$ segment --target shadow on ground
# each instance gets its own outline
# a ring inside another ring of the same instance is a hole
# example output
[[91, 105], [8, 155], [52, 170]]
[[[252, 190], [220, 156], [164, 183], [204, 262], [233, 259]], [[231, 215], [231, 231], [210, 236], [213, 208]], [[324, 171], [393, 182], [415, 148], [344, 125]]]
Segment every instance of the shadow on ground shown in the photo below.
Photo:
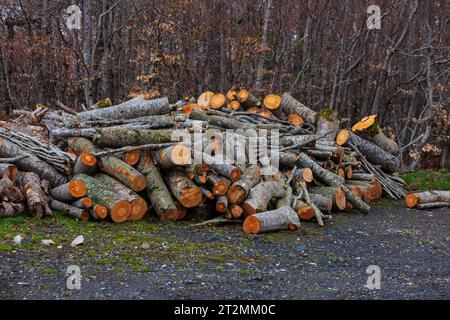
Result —
[[[322, 230], [314, 223], [303, 223], [299, 231], [271, 233], [258, 236], [246, 236], [237, 224], [215, 228], [191, 228], [188, 223], [164, 223], [148, 220], [120, 225], [93, 222], [82, 224], [60, 216], [38, 221], [22, 217], [0, 219], [0, 299], [313, 299], [317, 298], [338, 299], [450, 299], [450, 255], [448, 247], [450, 238], [450, 216], [448, 210], [421, 211], [405, 209], [402, 202], [382, 201], [376, 205], [368, 216], [355, 213], [336, 214]], [[68, 265], [79, 265], [82, 275], [80, 290], [69, 290], [66, 285]], [[365, 287], [369, 275], [365, 272], [369, 265], [378, 265], [381, 269], [381, 290], [370, 290]], [[79, 247], [70, 247], [71, 240], [80, 234], [84, 234], [85, 244]], [[43, 246], [41, 239], [53, 239], [57, 246]], [[14, 245], [13, 238], [19, 234], [24, 238], [21, 246]]]

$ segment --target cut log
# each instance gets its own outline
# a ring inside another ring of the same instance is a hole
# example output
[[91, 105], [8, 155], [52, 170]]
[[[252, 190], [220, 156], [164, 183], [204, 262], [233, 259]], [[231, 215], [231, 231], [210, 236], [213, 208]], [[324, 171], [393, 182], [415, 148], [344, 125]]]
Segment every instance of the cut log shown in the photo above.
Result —
[[0, 138], [0, 157], [4, 157], [8, 158], [15, 157], [23, 157], [15, 163], [18, 167], [25, 171], [34, 172], [41, 178], [48, 181], [52, 187], [55, 187], [65, 183], [67, 181], [67, 177], [62, 174], [49, 164], [30, 153], [24, 151], [14, 144], [10, 142], [5, 139]]
[[247, 168], [246, 169], [239, 180], [233, 183], [229, 189], [227, 194], [228, 198], [232, 204], [241, 204], [246, 199], [248, 194], [253, 187], [259, 182], [261, 176], [261, 172], [260, 167], [256, 165], [252, 165]]
[[227, 211], [228, 207], [228, 200], [226, 196], [218, 196], [216, 200], [216, 204], [215, 208], [217, 212], [223, 213]]
[[89, 174], [94, 172], [96, 167], [97, 160], [91, 153], [87, 152], [82, 152], [76, 161], [73, 170], [73, 175], [82, 174]]
[[406, 204], [409, 208], [413, 208], [414, 207], [419, 203], [445, 202], [450, 202], [450, 191], [426, 191], [424, 192], [407, 194], [405, 198]]
[[196, 156], [202, 157], [202, 161], [205, 162], [208, 167], [218, 174], [234, 182], [240, 179], [241, 175], [240, 169], [231, 164], [224, 160], [220, 159], [216, 157], [213, 157], [205, 153], [201, 154], [196, 152]]
[[243, 226], [243, 231], [247, 234], [257, 234], [270, 231], [287, 230], [297, 230], [300, 225], [300, 222], [297, 214], [290, 206], [287, 206], [271, 211], [264, 212], [249, 216], [245, 220]]
[[81, 180], [85, 185], [87, 189], [87, 194], [96, 204], [100, 204], [105, 206], [108, 210], [109, 215], [112, 221], [119, 223], [126, 221], [129, 217], [131, 212], [131, 206], [129, 202], [116, 193], [105, 187], [103, 183], [94, 178], [84, 174], [81, 174], [74, 177], [74, 179]]
[[89, 140], [85, 138], [81, 137], [73, 137], [66, 140], [68, 141], [68, 145], [73, 152], [77, 155], [81, 155], [84, 152], [92, 154], [96, 151], [95, 145]]
[[147, 180], [146, 177], [134, 168], [129, 165], [116, 157], [110, 156], [102, 156], [99, 163], [100, 170], [112, 176], [126, 186], [130, 188], [134, 191], [139, 192], [145, 189], [147, 184]]
[[90, 208], [89, 212], [93, 220], [104, 220], [108, 215], [108, 211], [107, 207], [102, 205], [96, 204], [94, 204], [93, 207]]
[[72, 203], [71, 202], [71, 206], [83, 209], [88, 209], [92, 207], [94, 203], [93, 202], [91, 198], [87, 197], [82, 197], [84, 198], [79, 199]]
[[[361, 186], [353, 185], [346, 185], [353, 193], [356, 197], [360, 199], [363, 197], [363, 193], [360, 187]], [[353, 207], [353, 206], [348, 200], [346, 203], [346, 207], [344, 211], [348, 211], [352, 209]]]
[[202, 201], [202, 194], [200, 189], [187, 177], [185, 173], [179, 170], [172, 170], [168, 172], [167, 179], [169, 187], [175, 197], [184, 207], [188, 208], [192, 208], [200, 205]]
[[230, 185], [227, 179], [214, 174], [208, 174], [207, 177], [206, 186], [212, 191], [215, 196], [221, 196], [226, 195]]
[[400, 162], [399, 158], [386, 151], [370, 141], [362, 138], [353, 133], [349, 132], [349, 137], [348, 141], [356, 146], [359, 150], [372, 164], [381, 166], [381, 169], [387, 173], [391, 173], [397, 171], [400, 167]]
[[270, 110], [274, 110], [279, 108], [281, 104], [282, 100], [282, 98], [278, 95], [274, 94], [270, 94], [266, 96], [263, 101], [264, 106]]
[[204, 108], [209, 108], [210, 104], [210, 100], [214, 93], [210, 91], [206, 91], [199, 96], [197, 100], [197, 104]]
[[324, 142], [321, 141], [334, 141], [339, 128], [340, 123], [339, 119], [337, 112], [334, 111], [328, 108], [329, 109], [324, 109], [320, 111], [320, 112], [316, 114], [316, 134], [324, 134], [328, 133], [326, 136], [316, 142], [316, 144], [320, 144]]
[[181, 212], [177, 206], [177, 204], [172, 197], [170, 192], [165, 183], [157, 167], [155, 166], [151, 157], [149, 155], [142, 157], [140, 161], [136, 167], [142, 174], [146, 175], [147, 183], [146, 193], [155, 211], [160, 219], [164, 221], [175, 221], [180, 219], [179, 217]]
[[320, 210], [329, 214], [332, 212], [333, 204], [333, 199], [331, 195], [326, 195], [310, 193], [310, 198], [311, 200]]
[[286, 116], [290, 114], [296, 114], [300, 116], [307, 123], [311, 124], [315, 124], [316, 118], [316, 112], [307, 107], [300, 102], [294, 98], [288, 93], [284, 93], [281, 98], [282, 98], [282, 103], [281, 101], [280, 109]]
[[7, 178], [13, 182], [16, 180], [18, 173], [18, 168], [16, 165], [7, 163], [0, 163], [0, 178]]
[[261, 104], [260, 100], [253, 95], [247, 90], [245, 89], [241, 89], [237, 94], [237, 98], [240, 103], [245, 107], [248, 108], [253, 107], [257, 107], [261, 105]]
[[64, 202], [73, 202], [80, 198], [85, 196], [87, 193], [87, 189], [83, 181], [76, 179], [72, 179], [71, 181], [52, 189], [49, 194], [55, 199]]
[[141, 154], [141, 150], [131, 150], [133, 151], [128, 151], [122, 154], [121, 159], [127, 163], [128, 164], [132, 166], [136, 165], [139, 162]]
[[154, 151], [151, 153], [153, 158], [157, 163], [160, 168], [172, 168], [178, 166], [184, 166], [190, 164], [192, 162], [190, 149], [182, 144], [178, 144], [166, 148]]
[[219, 109], [226, 104], [226, 98], [223, 94], [217, 93], [219, 94], [214, 94], [214, 95], [210, 97], [210, 101], [209, 104], [211, 108], [215, 109]]
[[280, 139], [280, 144], [285, 147], [292, 146], [294, 146], [298, 148], [310, 145], [314, 145], [314, 142], [319, 139], [320, 139], [321, 135], [317, 135], [313, 134], [314, 135], [304, 135], [286, 136], [282, 136]]
[[24, 172], [22, 176], [22, 185], [24, 189], [26, 197], [27, 208], [28, 214], [35, 218], [41, 218], [44, 216], [51, 216], [52, 212], [49, 206], [49, 200], [44, 189], [41, 184], [41, 180], [37, 174], [33, 172]]
[[118, 127], [110, 127], [106, 128], [97, 128], [93, 140], [96, 145], [117, 148], [125, 146], [137, 146], [147, 144], [159, 144], [172, 142], [172, 138], [173, 130], [164, 129], [160, 130], [131, 129]]
[[131, 211], [130, 215], [128, 219], [131, 221], [137, 221], [142, 219], [148, 210], [148, 206], [146, 201], [135, 192], [118, 181], [110, 176], [105, 174], [99, 173], [93, 177], [105, 185], [104, 186], [115, 192], [123, 198], [130, 202], [131, 207]]
[[90, 217], [89, 211], [75, 207], [54, 199], [53, 198], [50, 202], [50, 206], [52, 210], [59, 212], [69, 217], [77, 219], [81, 221], [88, 221]]
[[295, 211], [296, 211], [300, 219], [305, 221], [309, 221], [313, 219], [315, 215], [314, 210], [312, 207], [301, 201], [298, 201], [295, 207]]
[[309, 168], [303, 168], [295, 170], [292, 174], [294, 175], [293, 180], [293, 181], [302, 180], [309, 183], [313, 181], [314, 179], [313, 173], [311, 169]]
[[279, 181], [270, 180], [270, 181], [261, 182], [251, 189], [247, 198], [242, 205], [244, 212], [245, 216], [253, 215], [259, 212], [267, 211], [267, 206], [272, 198], [282, 198], [285, 194], [285, 190], [281, 182]]
[[237, 205], [232, 205], [230, 209], [230, 211], [234, 219], [240, 219], [243, 213], [243, 210], [241, 206]]
[[109, 120], [130, 119], [145, 116], [169, 114], [171, 112], [168, 98], [163, 98], [151, 100], [146, 100], [141, 96], [135, 98], [118, 105], [99, 109], [82, 112], [77, 114], [78, 119], [82, 122], [105, 119]]
[[204, 187], [201, 186], [199, 187], [201, 191], [204, 198], [211, 200], [215, 198], [214, 194], [211, 191]]
[[236, 111], [238, 111], [239, 110], [241, 106], [239, 101], [235, 100], [228, 102], [226, 106], [229, 109]]
[[450, 202], [430, 202], [428, 203], [418, 203], [416, 207], [423, 210], [426, 209], [430, 209], [446, 207], [450, 207]]
[[372, 115], [362, 119], [362, 120], [358, 122], [352, 127], [352, 131], [365, 138], [370, 140], [383, 149], [388, 152], [394, 155], [398, 155], [399, 149], [397, 143], [393, 140], [389, 138], [384, 134], [376, 120], [377, 115]]
[[300, 116], [297, 114], [289, 114], [287, 118], [288, 121], [295, 126], [300, 126], [304, 123], [304, 119]]
[[314, 194], [331, 195], [333, 200], [333, 209], [337, 211], [341, 211], [345, 209], [346, 207], [346, 199], [345, 195], [343, 191], [340, 187], [313, 187], [315, 188], [310, 188], [309, 191]]
[[345, 172], [345, 178], [348, 179], [352, 179], [353, 177], [353, 169], [352, 165], [347, 165], [344, 170]]
[[1, 179], [0, 180], [0, 201], [13, 202], [21, 202], [23, 199], [23, 194], [21, 190], [15, 186], [13, 182], [8, 178], [3, 178]]

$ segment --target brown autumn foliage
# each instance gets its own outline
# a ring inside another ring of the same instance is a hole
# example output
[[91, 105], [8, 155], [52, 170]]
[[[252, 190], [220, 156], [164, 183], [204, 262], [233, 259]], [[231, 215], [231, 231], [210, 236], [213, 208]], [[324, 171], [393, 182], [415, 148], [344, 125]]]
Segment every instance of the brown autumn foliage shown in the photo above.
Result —
[[[37, 102], [52, 106], [59, 101], [78, 110], [108, 96], [115, 102], [141, 94], [151, 97], [168, 95], [173, 101], [188, 95], [197, 95], [207, 90], [226, 92], [233, 84], [250, 88], [257, 92], [278, 92], [289, 91], [315, 111], [329, 106], [348, 120], [348, 126], [366, 115], [376, 113], [386, 132], [399, 141], [403, 163], [414, 168], [431, 151], [437, 165], [448, 166], [450, 77], [450, 2], [444, 0], [428, 1], [406, 0], [396, 1], [378, 0], [382, 17], [380, 30], [369, 30], [366, 25], [368, 7], [374, 1], [338, 0], [213, 0], [209, 1], [195, 0], [3, 0], [0, 4], [0, 102], [4, 116], [13, 108], [33, 109]], [[66, 23], [66, 7], [76, 4], [82, 9], [81, 30], [68, 30]]]

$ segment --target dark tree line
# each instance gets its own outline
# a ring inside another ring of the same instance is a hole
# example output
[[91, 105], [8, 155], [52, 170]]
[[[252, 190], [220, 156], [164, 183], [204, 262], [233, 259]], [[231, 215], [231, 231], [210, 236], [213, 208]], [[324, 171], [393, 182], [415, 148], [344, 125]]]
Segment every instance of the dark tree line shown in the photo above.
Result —
[[[250, 88], [258, 94], [289, 91], [307, 105], [317, 110], [328, 107], [338, 111], [349, 125], [365, 115], [376, 113], [389, 134], [398, 140], [403, 149], [402, 157], [405, 164], [414, 168], [424, 156], [433, 155], [439, 158], [441, 166], [446, 166], [449, 141], [450, 67], [450, 3], [445, 0], [376, 0], [338, 0], [70, 0], [3, 0], [0, 4], [0, 103], [4, 111], [14, 108], [33, 108], [37, 102], [52, 106], [58, 101], [80, 110], [108, 96], [116, 102], [141, 94], [151, 97], [166, 95], [175, 100], [185, 96], [197, 95], [206, 90], [224, 91], [235, 84]], [[69, 30], [66, 24], [66, 8], [75, 3], [82, 11], [81, 30]], [[376, 3], [381, 9], [381, 30], [369, 30], [365, 24], [368, 18], [367, 7]]]

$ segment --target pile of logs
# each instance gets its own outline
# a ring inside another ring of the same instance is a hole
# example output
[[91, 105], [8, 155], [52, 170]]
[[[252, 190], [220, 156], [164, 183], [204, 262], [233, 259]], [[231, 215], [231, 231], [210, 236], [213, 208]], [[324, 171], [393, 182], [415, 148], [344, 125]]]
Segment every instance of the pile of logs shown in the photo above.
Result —
[[[398, 148], [395, 142], [383, 134], [375, 116], [366, 117], [349, 129], [341, 130], [342, 122], [337, 113], [329, 109], [315, 112], [287, 93], [281, 95], [271, 94], [259, 99], [248, 90], [235, 87], [225, 94], [207, 91], [196, 99], [191, 97], [173, 104], [166, 98], [150, 100], [138, 97], [117, 105], [98, 103], [88, 110], [78, 113], [59, 102], [55, 105], [56, 111], [40, 105], [33, 111], [16, 110], [14, 121], [0, 123], [0, 197], [0, 216], [10, 216], [24, 211], [38, 218], [58, 212], [80, 220], [109, 220], [117, 223], [140, 220], [147, 214], [155, 214], [162, 220], [176, 221], [188, 217], [200, 217], [205, 221], [199, 224], [217, 225], [228, 222], [242, 223], [244, 232], [252, 234], [275, 230], [296, 230], [302, 221], [316, 221], [320, 226], [335, 213], [354, 209], [366, 214], [371, 210], [369, 204], [381, 198], [383, 193], [394, 199], [404, 198], [403, 181], [394, 174], [399, 167]], [[269, 133], [265, 138], [268, 142], [277, 139], [280, 146], [257, 149], [258, 162], [249, 162], [253, 155], [238, 142], [248, 143], [247, 129], [264, 130]], [[236, 158], [230, 159], [219, 153], [219, 144], [235, 150]], [[200, 141], [201, 149], [190, 146], [187, 139], [196, 134], [204, 134]], [[269, 175], [263, 173], [273, 165], [267, 160], [272, 157], [279, 159], [279, 167]], [[173, 139], [175, 128], [186, 135]], [[275, 129], [277, 136], [271, 134]]]
[[426, 192], [413, 193], [406, 195], [405, 200], [406, 206], [410, 208], [425, 209], [430, 209], [446, 207], [450, 207], [450, 191], [424, 191]]

